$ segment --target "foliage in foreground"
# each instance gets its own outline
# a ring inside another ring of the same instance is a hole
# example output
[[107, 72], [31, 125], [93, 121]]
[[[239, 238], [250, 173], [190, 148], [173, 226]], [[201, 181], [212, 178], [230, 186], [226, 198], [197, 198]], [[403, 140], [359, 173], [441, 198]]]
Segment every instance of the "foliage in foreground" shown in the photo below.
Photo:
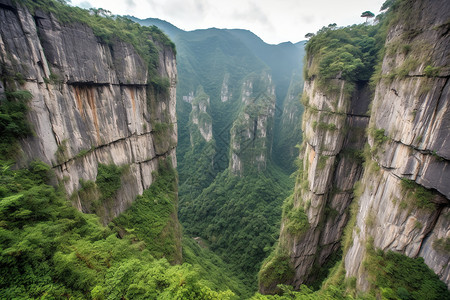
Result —
[[32, 98], [32, 94], [28, 91], [22, 90], [16, 91], [7, 91], [5, 94], [6, 98], [0, 99], [0, 134], [1, 138], [0, 145], [0, 157], [3, 158], [12, 156], [18, 147], [16, 139], [24, 137], [32, 133], [31, 127], [25, 117], [28, 110], [27, 103]]
[[134, 235], [145, 243], [148, 250], [157, 258], [166, 258], [171, 262], [181, 262], [180, 243], [180, 231], [176, 214], [177, 209], [176, 205], [177, 201], [177, 187], [176, 172], [171, 166], [169, 162], [161, 160], [159, 169], [157, 174], [152, 174], [156, 177], [156, 181], [146, 191], [133, 202], [132, 206], [115, 219], [114, 218], [113, 223], [129, 234]]
[[423, 258], [410, 258], [406, 256], [392, 251], [384, 252], [381, 250], [376, 250], [372, 247], [367, 247], [368, 254], [364, 264], [369, 273], [369, 281], [373, 286], [377, 294], [381, 294], [383, 298], [390, 299], [400, 299], [404, 300], [409, 299], [450, 299], [450, 293], [445, 285], [438, 277], [424, 262]]
[[246, 285], [235, 274], [229, 264], [226, 264], [219, 256], [209, 249], [206, 241], [199, 239], [195, 239], [188, 237], [183, 237], [183, 260], [193, 266], [201, 278], [209, 281], [209, 287], [215, 290], [221, 291], [230, 290], [235, 293], [235, 299], [247, 299], [255, 292], [252, 286]]
[[12, 170], [8, 162], [0, 161], [0, 279], [0, 299], [19, 298], [46, 298], [111, 299], [228, 299], [234, 294], [230, 291], [216, 292], [210, 289], [207, 281], [199, 279], [198, 273], [188, 264], [170, 266], [166, 259], [155, 259], [146, 248], [144, 242], [130, 236], [120, 239], [113, 230], [101, 226], [98, 217], [81, 213], [67, 204], [61, 192], [46, 184], [49, 177], [49, 167], [41, 162], [33, 162], [28, 169]]

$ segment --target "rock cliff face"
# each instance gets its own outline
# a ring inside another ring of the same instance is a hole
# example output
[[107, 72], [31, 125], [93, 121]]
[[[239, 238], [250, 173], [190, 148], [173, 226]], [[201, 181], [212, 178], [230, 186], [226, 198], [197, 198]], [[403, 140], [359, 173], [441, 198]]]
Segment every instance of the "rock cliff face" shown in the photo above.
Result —
[[[372, 240], [375, 248], [399, 252], [411, 257], [423, 257], [427, 265], [449, 286], [450, 282], [450, 254], [447, 249], [450, 239], [449, 221], [450, 197], [450, 96], [449, 92], [450, 58], [448, 47], [450, 40], [447, 23], [450, 16], [450, 6], [448, 2], [442, 7], [431, 1], [415, 1], [408, 15], [402, 15], [397, 23], [389, 29], [386, 44], [387, 53], [383, 59], [382, 70], [383, 78], [376, 87], [372, 107], [369, 135], [372, 168], [366, 168], [361, 183], [364, 191], [358, 200], [359, 208], [353, 233], [353, 243], [345, 257], [346, 276], [356, 276], [358, 287], [363, 290], [368, 288], [367, 277], [362, 275], [365, 271], [361, 263], [365, 256], [367, 241]], [[399, 45], [409, 45], [407, 54]]]
[[[196, 97], [191, 101], [192, 109], [190, 116], [190, 122], [197, 127], [196, 128], [200, 133], [203, 139], [207, 142], [211, 141], [213, 137], [212, 134], [212, 120], [210, 114], [210, 100], [209, 96], [205, 94], [202, 89], [197, 92]], [[194, 147], [194, 139], [193, 137], [194, 133], [190, 133], [191, 139], [191, 146]]]
[[[302, 99], [305, 109], [303, 120], [304, 139], [301, 154], [300, 166], [301, 172], [298, 176], [290, 210], [300, 212], [289, 217], [289, 212], [285, 210], [281, 229], [279, 246], [282, 252], [288, 252], [293, 270], [293, 276], [285, 282], [294, 285], [297, 289], [303, 283], [309, 283], [316, 279], [318, 268], [325, 263], [330, 256], [339, 249], [341, 236], [349, 217], [349, 206], [352, 200], [353, 184], [360, 178], [362, 171], [361, 161], [358, 155], [362, 150], [366, 141], [364, 131], [369, 119], [366, 114], [369, 101], [367, 85], [360, 85], [353, 94], [347, 94], [344, 89], [346, 82], [342, 80], [335, 80], [334, 84], [341, 86], [340, 92], [335, 95], [326, 95], [317, 88], [314, 81], [305, 82]], [[297, 222], [302, 217], [309, 223], [300, 231], [294, 230], [291, 224]], [[273, 292], [276, 284], [260, 285], [260, 291], [264, 293]]]
[[[136, 197], [151, 185], [154, 179], [152, 172], [158, 169], [158, 159], [171, 158], [174, 168], [176, 164], [177, 125], [175, 111], [175, 87], [177, 74], [174, 50], [154, 40], [159, 59], [156, 75], [150, 75], [146, 63], [132, 46], [117, 39], [109, 44], [103, 43], [86, 24], [74, 23], [61, 23], [54, 15], [37, 10], [32, 15], [27, 8], [14, 5], [9, 0], [1, 0], [0, 5], [0, 72], [4, 78], [12, 78], [14, 74], [20, 74], [24, 81], [3, 81], [6, 87], [27, 90], [34, 96], [29, 105], [30, 109], [28, 117], [33, 127], [34, 136], [21, 141], [23, 152], [19, 158], [20, 164], [25, 164], [31, 160], [39, 159], [52, 166], [59, 181], [63, 184], [68, 195], [72, 195], [73, 205], [83, 212], [91, 212], [82, 203], [75, 192], [80, 189], [82, 181], [96, 180], [98, 164], [114, 164], [120, 166], [128, 166], [127, 171], [121, 178], [121, 186], [115, 195], [112, 203], [101, 208], [102, 221], [106, 223], [129, 207]], [[148, 83], [152, 80], [151, 76], [168, 79], [169, 83], [167, 89], [161, 90]]]
[[[305, 82], [303, 101], [306, 109], [303, 118], [304, 137], [296, 186], [292, 199], [285, 205], [278, 248], [263, 267], [260, 276], [260, 291], [266, 293], [276, 292], [276, 283], [289, 283], [297, 288], [316, 279], [317, 270], [339, 249], [345, 226], [349, 226], [349, 244], [344, 246], [343, 261], [347, 277], [356, 277], [356, 289], [365, 291], [369, 289], [368, 272], [364, 266], [370, 248], [399, 252], [410, 257], [423, 257], [425, 263], [450, 287], [450, 255], [448, 248], [450, 241], [449, 219], [450, 205], [449, 185], [450, 181], [450, 133], [449, 56], [448, 47], [450, 40], [448, 21], [450, 14], [450, 4], [445, 3], [443, 8], [434, 1], [408, 1], [411, 6], [397, 14], [392, 20], [388, 29], [380, 75], [373, 94], [364, 82], [357, 83], [352, 95], [346, 92], [347, 82], [341, 79], [327, 79], [325, 86], [317, 77]], [[289, 266], [281, 278], [272, 279], [269, 274], [278, 261], [289, 260]], [[340, 92], [323, 91], [323, 86], [340, 87]], [[307, 60], [309, 69], [313, 60], [311, 56]], [[352, 222], [348, 222], [352, 213]]]
[[241, 99], [242, 108], [230, 131], [231, 138], [230, 142], [231, 154], [229, 167], [232, 174], [242, 175], [251, 170], [263, 171], [266, 167], [266, 163], [271, 154], [272, 144], [272, 139], [273, 121], [275, 110], [275, 89], [269, 74], [263, 72], [260, 76], [252, 75], [244, 81], [242, 86]]

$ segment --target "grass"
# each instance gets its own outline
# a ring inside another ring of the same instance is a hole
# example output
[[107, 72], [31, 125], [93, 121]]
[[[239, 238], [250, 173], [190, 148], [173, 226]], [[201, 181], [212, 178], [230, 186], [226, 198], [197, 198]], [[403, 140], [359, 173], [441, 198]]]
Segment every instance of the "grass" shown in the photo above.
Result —
[[431, 200], [433, 197], [433, 193], [422, 186], [416, 183], [415, 181], [403, 178], [401, 180], [401, 185], [402, 189], [406, 192], [406, 198], [410, 199], [409, 203], [414, 205], [420, 209], [433, 210], [435, 209], [435, 204]]
[[[134, 235], [145, 242], [147, 248], [153, 256], [160, 258], [165, 257], [171, 262], [181, 262], [180, 229], [176, 218], [177, 208], [177, 180], [176, 171], [172, 168], [168, 159], [166, 161], [160, 160], [160, 166], [157, 173], [152, 174], [156, 178], [149, 189], [145, 190], [143, 194], [137, 197], [132, 206], [111, 222], [124, 232], [129, 235]], [[115, 179], [118, 174], [116, 168], [112, 173]], [[116, 188], [116, 184], [112, 185], [108, 188]]]
[[444, 237], [446, 238], [441, 238], [434, 240], [432, 245], [435, 250], [446, 254], [449, 255], [450, 253], [450, 237]]
[[263, 263], [259, 273], [258, 274], [258, 280], [259, 286], [264, 288], [272, 293], [276, 293], [282, 291], [277, 285], [281, 283], [284, 283], [289, 280], [294, 276], [294, 271], [293, 267], [290, 262], [290, 257], [286, 252], [282, 252], [278, 247]]
[[68, 158], [68, 154], [67, 139], [63, 139], [60, 144], [58, 146], [55, 155], [57, 163], [60, 164], [64, 163]]
[[282, 209], [282, 214], [283, 218], [286, 222], [285, 227], [288, 233], [295, 236], [300, 236], [306, 232], [309, 228], [309, 224], [307, 215], [306, 215], [302, 206], [297, 206], [299, 207], [294, 208], [294, 198], [292, 194], [284, 201]]
[[317, 165], [317, 169], [319, 170], [323, 170], [325, 167], [329, 157], [328, 156], [320, 155]]
[[380, 147], [383, 143], [389, 140], [389, 138], [390, 137], [386, 136], [385, 131], [384, 129], [377, 129], [373, 127], [369, 128], [368, 129], [369, 134], [373, 137], [374, 141], [374, 146], [372, 147], [376, 149], [373, 150], [375, 150]]
[[369, 274], [369, 281], [372, 286], [370, 293], [378, 298], [389, 299], [450, 299], [450, 294], [446, 286], [438, 277], [424, 262], [423, 258], [411, 258], [401, 254], [392, 251], [384, 252], [373, 247], [373, 239], [369, 239], [366, 248], [366, 257], [363, 262], [363, 265]]

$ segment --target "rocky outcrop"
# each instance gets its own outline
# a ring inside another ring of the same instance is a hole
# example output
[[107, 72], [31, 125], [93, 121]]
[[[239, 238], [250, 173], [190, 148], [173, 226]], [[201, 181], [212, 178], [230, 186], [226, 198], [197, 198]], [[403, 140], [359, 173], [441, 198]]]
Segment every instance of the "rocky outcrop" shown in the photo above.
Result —
[[[359, 208], [353, 233], [353, 243], [345, 257], [346, 276], [356, 276], [358, 289], [366, 290], [369, 286], [362, 262], [366, 254], [366, 242], [371, 239], [375, 248], [399, 252], [411, 257], [423, 257], [426, 264], [438, 274], [441, 280], [450, 286], [450, 253], [442, 246], [449, 243], [450, 237], [448, 213], [450, 205], [450, 144], [449, 124], [450, 120], [449, 70], [450, 58], [448, 51], [450, 40], [447, 21], [450, 16], [450, 8], [447, 2], [444, 8], [429, 1], [416, 1], [407, 16], [402, 15], [399, 21], [390, 28], [386, 42], [387, 53], [384, 58], [382, 68], [382, 79], [377, 85], [372, 106], [369, 141], [372, 168], [366, 168], [362, 180], [363, 192], [358, 201]], [[406, 49], [397, 45], [410, 45]], [[371, 222], [367, 222], [371, 215]]]
[[227, 72], [224, 77], [224, 79], [222, 85], [220, 97], [222, 102], [226, 102], [231, 99], [232, 99], [232, 92], [229, 86], [229, 78], [230, 76]]
[[[211, 141], [213, 137], [212, 134], [212, 121], [209, 110], [210, 110], [210, 97], [200, 88], [197, 92], [195, 98], [191, 101], [192, 109], [190, 116], [190, 122], [196, 126], [196, 130], [199, 131], [203, 139], [207, 142]], [[191, 147], [194, 147], [194, 142], [193, 132], [191, 132]]]
[[[356, 289], [366, 291], [371, 288], [365, 263], [375, 248], [385, 251], [394, 251], [410, 257], [422, 257], [427, 265], [449, 286], [450, 282], [450, 254], [448, 250], [450, 241], [449, 220], [450, 197], [449, 190], [450, 175], [449, 144], [450, 109], [449, 80], [450, 66], [448, 21], [450, 14], [450, 4], [439, 5], [435, 1], [398, 1], [390, 20], [379, 78], [372, 96], [363, 82], [356, 82], [355, 92], [351, 95], [345, 92], [348, 83], [341, 79], [325, 79], [321, 77], [313, 52], [307, 58], [309, 79], [305, 84], [302, 100], [306, 108], [303, 118], [304, 137], [296, 186], [292, 199], [285, 202], [279, 244], [271, 259], [266, 261], [260, 274], [260, 291], [267, 293], [277, 292], [276, 283], [290, 283], [296, 288], [315, 279], [319, 269], [340, 246], [344, 227], [349, 226], [345, 238], [343, 265], [347, 278], [356, 278]], [[287, 259], [291, 260], [289, 266], [278, 278], [265, 274]], [[368, 103], [372, 108], [367, 114]]]
[[[292, 230], [290, 223], [295, 221], [285, 217], [282, 224], [280, 238], [280, 247], [288, 252], [293, 270], [294, 276], [286, 282], [298, 288], [303, 283], [309, 283], [317, 279], [317, 271], [340, 246], [340, 240], [344, 228], [349, 218], [349, 206], [353, 197], [353, 184], [360, 178], [362, 171], [360, 155], [366, 141], [364, 133], [369, 119], [366, 113], [370, 99], [366, 84], [361, 84], [351, 95], [345, 92], [345, 81], [335, 80], [334, 84], [341, 86], [340, 92], [334, 95], [324, 94], [316, 85], [315, 81], [306, 81], [302, 98], [305, 109], [303, 120], [304, 141], [300, 155], [302, 159], [301, 171], [297, 181], [293, 198], [293, 209], [303, 211], [309, 225], [299, 233]], [[261, 292], [274, 292], [270, 286]]]
[[231, 138], [230, 141], [231, 154], [229, 166], [231, 173], [237, 175], [242, 175], [254, 170], [261, 171], [265, 169], [267, 160], [270, 158], [272, 147], [272, 139], [273, 121], [275, 110], [275, 90], [270, 75], [264, 72], [260, 76], [252, 75], [243, 82], [240, 100], [242, 103], [242, 108], [230, 131]]
[[[158, 67], [155, 74], [150, 75], [146, 63], [132, 45], [116, 40], [108, 44], [102, 42], [87, 25], [76, 23], [64, 24], [53, 15], [37, 10], [32, 14], [25, 8], [3, 0], [0, 4], [0, 43], [1, 73], [5, 77], [20, 73], [24, 82], [9, 82], [7, 87], [28, 90], [33, 95], [28, 116], [34, 131], [34, 136], [21, 141], [23, 152], [18, 161], [23, 164], [35, 159], [39, 159], [51, 165], [59, 181], [63, 184], [68, 195], [72, 195], [81, 187], [80, 181], [96, 180], [98, 164], [129, 165], [127, 174], [122, 177], [122, 185], [114, 197], [113, 204], [103, 208], [102, 222], [106, 223], [129, 207], [136, 197], [151, 185], [154, 179], [153, 171], [157, 170], [160, 158], [171, 158], [173, 166], [176, 166], [177, 127], [175, 109], [175, 87], [177, 74], [174, 51], [154, 40], [159, 56]], [[153, 88], [151, 75], [169, 79], [170, 85], [164, 90]], [[81, 211], [89, 212], [88, 208], [83, 206], [78, 197], [72, 197], [74, 205]]]

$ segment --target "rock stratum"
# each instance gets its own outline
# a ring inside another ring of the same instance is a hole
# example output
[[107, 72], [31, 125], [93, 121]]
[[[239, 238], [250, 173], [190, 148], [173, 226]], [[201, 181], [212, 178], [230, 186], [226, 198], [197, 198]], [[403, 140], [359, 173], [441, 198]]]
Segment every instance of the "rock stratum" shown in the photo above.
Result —
[[[285, 204], [278, 247], [264, 264], [260, 276], [260, 292], [265, 293], [278, 292], [276, 283], [292, 284], [296, 289], [317, 279], [320, 268], [342, 249], [342, 260], [346, 278], [356, 278], [356, 290], [367, 291], [373, 287], [366, 262], [372, 250], [393, 251], [412, 258], [421, 257], [446, 285], [450, 287], [450, 254], [448, 250], [450, 239], [450, 182], [449, 129], [450, 115], [449, 74], [450, 57], [448, 49], [450, 43], [449, 26], [450, 8], [447, 2], [419, 1], [399, 1], [400, 5], [386, 30], [383, 55], [374, 88], [370, 89], [368, 81], [349, 82], [341, 73], [333, 78], [322, 78], [314, 62], [319, 54], [309, 50], [306, 61], [306, 69], [315, 74], [306, 79], [302, 100], [306, 110], [303, 119], [304, 139], [299, 159], [299, 169], [294, 194]], [[281, 276], [275, 277], [271, 274], [278, 268]], [[289, 261], [288, 266], [283, 267], [283, 261]]]
[[[1, 0], [0, 5], [0, 72], [2, 76], [2, 89], [28, 90], [34, 96], [29, 103], [28, 119], [35, 134], [20, 141], [22, 151], [18, 156], [18, 163], [23, 166], [32, 160], [41, 160], [51, 166], [55, 173], [59, 183], [63, 185], [74, 206], [83, 212], [93, 212], [90, 203], [86, 203], [76, 194], [84, 182], [97, 180], [98, 164], [126, 166], [126, 171], [122, 174], [120, 187], [110, 200], [101, 204], [95, 211], [105, 224], [129, 207], [136, 197], [151, 186], [161, 159], [169, 158], [176, 167], [177, 126], [175, 108], [176, 104], [175, 91], [177, 73], [174, 49], [164, 44], [150, 35], [145, 38], [153, 45], [155, 70], [150, 70], [146, 61], [133, 45], [116, 38], [106, 42], [96, 35], [91, 27], [81, 22], [61, 22], [54, 14], [37, 9], [33, 10], [8, 0]], [[166, 83], [163, 88], [151, 83], [157, 79]]]

